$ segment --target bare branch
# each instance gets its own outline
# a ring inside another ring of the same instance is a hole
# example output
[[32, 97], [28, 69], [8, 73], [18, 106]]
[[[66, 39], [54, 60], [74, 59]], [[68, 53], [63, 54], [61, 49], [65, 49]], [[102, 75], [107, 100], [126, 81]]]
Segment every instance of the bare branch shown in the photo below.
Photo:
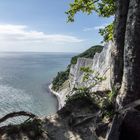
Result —
[[0, 123], [4, 122], [5, 121], [10, 118], [21, 116], [26, 116], [30, 118], [34, 118], [37, 117], [37, 116], [29, 112], [21, 111], [17, 112], [13, 112], [8, 114], [1, 118], [0, 119]]

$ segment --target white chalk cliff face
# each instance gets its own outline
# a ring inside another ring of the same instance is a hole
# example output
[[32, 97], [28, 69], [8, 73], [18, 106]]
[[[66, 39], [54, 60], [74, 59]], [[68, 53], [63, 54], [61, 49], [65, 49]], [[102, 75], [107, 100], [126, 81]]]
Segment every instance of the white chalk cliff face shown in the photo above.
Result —
[[99, 73], [99, 75], [106, 78], [105, 80], [104, 80], [98, 85], [93, 88], [92, 87], [92, 91], [100, 91], [111, 90], [111, 68], [112, 60], [111, 56], [114, 45], [113, 42], [108, 42], [104, 47], [101, 53], [96, 53], [93, 59], [83, 58], [78, 58], [77, 63], [75, 65], [71, 65], [70, 71], [69, 80], [65, 82], [63, 87], [62, 88], [59, 92], [60, 97], [61, 107], [64, 106], [65, 102], [66, 96], [71, 94], [71, 92], [74, 87], [78, 87], [83, 85], [82, 80], [83, 76], [83, 72], [79, 69], [82, 67], [89, 67], [93, 70]]
[[77, 63], [75, 65], [71, 65], [69, 79], [70, 87], [71, 91], [74, 87], [77, 87], [82, 86], [83, 73], [80, 69], [82, 68], [80, 67], [88, 67], [92, 68], [93, 63], [93, 59], [83, 58], [78, 58]]
[[101, 53], [96, 53], [93, 59], [92, 71], [93, 70], [94, 70], [100, 74], [100, 76], [105, 77], [105, 81], [104, 79], [100, 84], [93, 88], [93, 91], [100, 91], [111, 90], [111, 77], [112, 67], [111, 69], [112, 65], [112, 51], [114, 47], [113, 41], [112, 43], [111, 41], [105, 45]]

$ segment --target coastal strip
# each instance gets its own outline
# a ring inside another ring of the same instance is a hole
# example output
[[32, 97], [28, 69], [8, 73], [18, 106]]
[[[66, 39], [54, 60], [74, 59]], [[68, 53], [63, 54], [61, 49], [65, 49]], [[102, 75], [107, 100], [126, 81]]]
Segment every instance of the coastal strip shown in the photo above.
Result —
[[56, 96], [58, 103], [58, 109], [59, 111], [62, 107], [61, 97], [60, 94], [52, 89], [52, 84], [50, 84], [49, 87], [50, 92], [54, 95]]

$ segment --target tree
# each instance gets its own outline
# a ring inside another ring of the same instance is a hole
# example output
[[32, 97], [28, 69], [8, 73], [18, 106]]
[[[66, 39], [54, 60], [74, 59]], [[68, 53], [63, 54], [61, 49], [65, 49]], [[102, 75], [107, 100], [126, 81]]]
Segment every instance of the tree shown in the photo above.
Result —
[[[93, 11], [97, 13], [100, 16], [105, 17], [109, 17], [115, 14], [115, 11], [116, 7], [114, 1], [115, 0], [74, 0], [74, 2], [70, 4], [70, 8], [66, 13], [68, 16], [68, 22], [72, 22], [74, 21], [74, 17], [76, 13], [81, 11], [82, 12], [87, 13], [88, 15], [92, 13]], [[112, 40], [113, 38], [113, 32], [114, 22], [110, 24], [103, 29], [100, 29], [99, 33], [104, 37], [104, 41]]]
[[[118, 105], [123, 106], [131, 102], [140, 98], [140, 85], [139, 87], [140, 79], [140, 45], [139, 47], [140, 41], [139, 37], [140, 35], [140, 1], [138, 0], [115, 0], [117, 1], [111, 0], [74, 0], [74, 1], [70, 6], [70, 10], [67, 11], [68, 17], [68, 21], [74, 21], [74, 16], [77, 12], [81, 11], [90, 14], [94, 11], [100, 16], [107, 17], [108, 17], [115, 14], [114, 29], [113, 33], [114, 35], [115, 50], [113, 52], [113, 63], [112, 68], [113, 66], [112, 73], [112, 87], [115, 87], [116, 92], [121, 95], [117, 96]], [[104, 31], [101, 31], [102, 35], [104, 35]]]
[[123, 105], [127, 104], [138, 99], [140, 99], [140, 85], [139, 87], [140, 79], [140, 37], [140, 1], [138, 0], [130, 0], [129, 3], [127, 18], [126, 27], [125, 37], [124, 44], [124, 60], [123, 75], [122, 84], [120, 92], [120, 96], [118, 96], [118, 99], [123, 103], [119, 102]]
[[66, 13], [68, 16], [68, 21], [72, 22], [74, 21], [74, 17], [76, 13], [80, 11], [84, 12], [88, 14], [90, 14], [94, 11], [100, 16], [105, 17], [109, 17], [115, 14], [115, 9], [116, 9], [114, 0], [74, 0], [74, 2], [70, 4], [70, 8]]
[[126, 28], [126, 24], [128, 9], [129, 4], [129, 0], [116, 0], [115, 4], [117, 8], [116, 7], [114, 26], [114, 39], [115, 49], [112, 54], [113, 59], [111, 60], [113, 60], [112, 69], [112, 74], [111, 78], [112, 77], [111, 81], [112, 87], [114, 87], [116, 91], [117, 92], [118, 92], [121, 86], [123, 73], [124, 59], [123, 61], [124, 53], [125, 36]]

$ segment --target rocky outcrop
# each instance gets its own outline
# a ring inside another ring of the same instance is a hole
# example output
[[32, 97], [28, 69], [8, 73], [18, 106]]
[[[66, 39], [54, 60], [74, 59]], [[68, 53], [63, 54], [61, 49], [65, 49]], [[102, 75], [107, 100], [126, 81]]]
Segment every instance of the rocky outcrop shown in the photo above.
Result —
[[132, 139], [139, 140], [140, 138], [140, 133], [139, 135], [140, 129], [140, 125], [139, 127], [140, 119], [140, 100], [136, 100], [138, 101], [135, 101], [125, 106], [124, 108], [117, 111], [114, 117], [110, 131], [109, 131], [107, 136], [107, 140], [126, 140], [124, 139], [130, 140], [134, 140]]

